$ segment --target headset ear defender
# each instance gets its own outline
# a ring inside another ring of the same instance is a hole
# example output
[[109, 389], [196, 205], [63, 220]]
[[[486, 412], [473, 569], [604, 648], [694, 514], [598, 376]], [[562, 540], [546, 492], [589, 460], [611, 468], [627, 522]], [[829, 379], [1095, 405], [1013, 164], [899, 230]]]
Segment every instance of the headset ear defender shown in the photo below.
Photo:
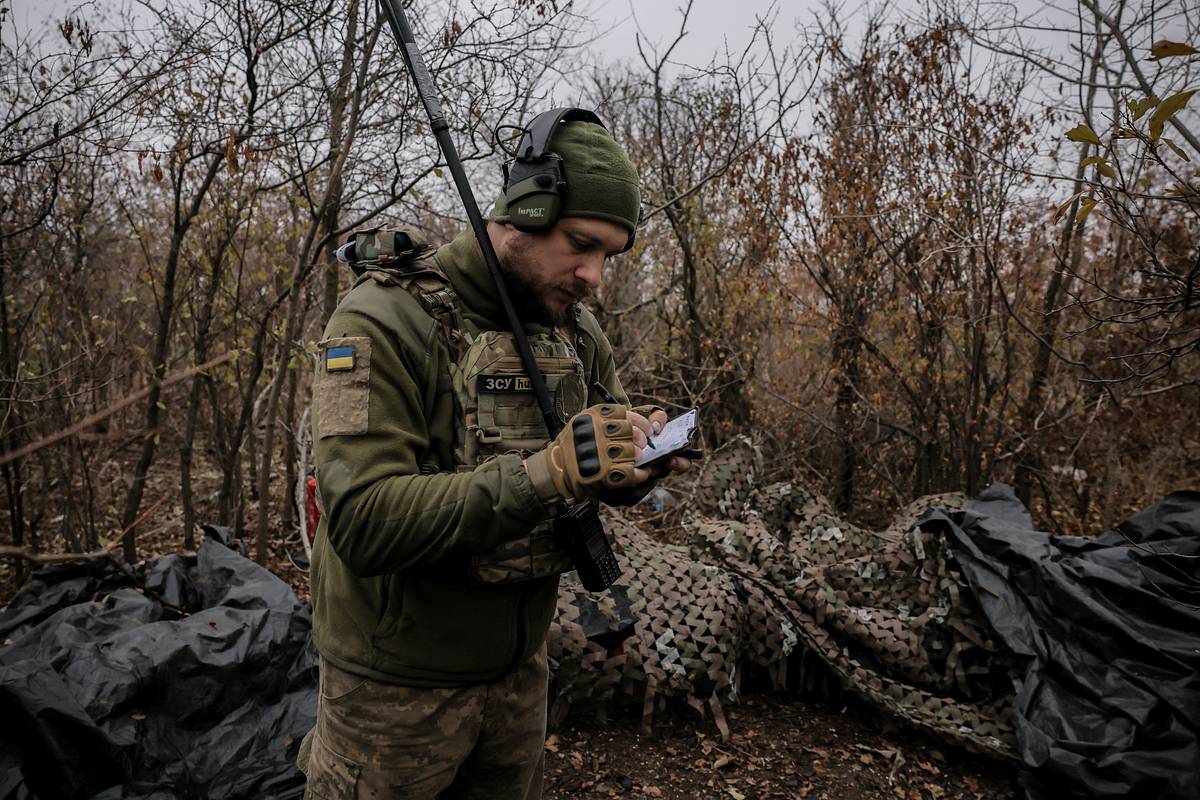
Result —
[[505, 166], [505, 196], [511, 224], [519, 230], [527, 232], [541, 232], [550, 230], [557, 222], [566, 188], [560, 156], [547, 152], [532, 169], [516, 160]]
[[[595, 123], [607, 129], [603, 122], [593, 111], [572, 107], [558, 107], [539, 114], [524, 128], [515, 156], [504, 165], [504, 193], [510, 224], [522, 232], [539, 233], [551, 230], [559, 219], [564, 197], [569, 189], [562, 158], [549, 149], [550, 140], [562, 121], [582, 121]], [[623, 252], [632, 248], [636, 233], [631, 233]]]

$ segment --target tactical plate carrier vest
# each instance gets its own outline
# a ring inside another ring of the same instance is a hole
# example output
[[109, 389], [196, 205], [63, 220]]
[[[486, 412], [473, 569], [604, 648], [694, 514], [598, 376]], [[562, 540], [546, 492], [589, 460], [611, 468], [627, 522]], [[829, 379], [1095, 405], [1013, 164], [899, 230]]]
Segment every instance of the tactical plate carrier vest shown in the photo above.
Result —
[[[451, 377], [458, 419], [454, 451], [457, 470], [469, 470], [501, 454], [516, 453], [525, 457], [545, 447], [550, 437], [511, 330], [485, 330], [464, 319], [458, 297], [436, 258], [435, 249], [403, 230], [375, 230], [356, 234], [357, 261], [354, 267], [360, 281], [368, 279], [407, 290], [438, 323], [451, 357]], [[556, 575], [573, 569], [572, 563], [553, 535], [551, 520], [534, 527], [528, 535], [506, 542], [488, 553], [471, 557], [470, 577], [483, 583], [504, 583]], [[569, 335], [560, 329], [527, 337], [560, 421], [564, 423], [585, 408], [587, 397], [584, 365], [579, 354], [579, 329], [576, 323]]]

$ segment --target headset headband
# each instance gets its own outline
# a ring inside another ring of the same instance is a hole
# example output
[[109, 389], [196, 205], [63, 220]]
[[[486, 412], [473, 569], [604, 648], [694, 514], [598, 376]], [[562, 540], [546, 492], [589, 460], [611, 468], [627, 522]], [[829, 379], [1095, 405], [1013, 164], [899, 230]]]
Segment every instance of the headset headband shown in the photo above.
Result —
[[525, 129], [517, 148], [516, 160], [528, 162], [537, 161], [545, 156], [549, 149], [549, 143], [559, 124], [564, 121], [578, 121], [591, 122], [607, 128], [598, 116], [590, 110], [571, 107], [561, 107], [551, 109], [536, 116]]

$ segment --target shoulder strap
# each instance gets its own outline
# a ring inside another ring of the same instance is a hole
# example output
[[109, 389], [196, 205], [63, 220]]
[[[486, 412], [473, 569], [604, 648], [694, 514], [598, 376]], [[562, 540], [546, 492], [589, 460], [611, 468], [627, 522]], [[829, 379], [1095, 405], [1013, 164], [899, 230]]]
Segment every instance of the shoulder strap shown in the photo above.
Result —
[[451, 283], [434, 258], [436, 249], [422, 238], [407, 229], [389, 229], [379, 228], [356, 233], [354, 238], [356, 259], [351, 265], [359, 281], [369, 279], [386, 286], [398, 286], [408, 291], [439, 324], [453, 359], [457, 362], [472, 339], [463, 322], [459, 301]]

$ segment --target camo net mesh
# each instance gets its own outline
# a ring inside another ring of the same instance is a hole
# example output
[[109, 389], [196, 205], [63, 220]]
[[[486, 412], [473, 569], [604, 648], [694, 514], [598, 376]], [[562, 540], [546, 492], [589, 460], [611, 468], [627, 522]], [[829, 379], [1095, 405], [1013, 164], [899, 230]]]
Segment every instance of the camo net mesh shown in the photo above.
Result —
[[[641, 703], [644, 726], [667, 698], [684, 698], [702, 714], [711, 713], [719, 730], [728, 735], [721, 703], [737, 700], [744, 672], [754, 671], [779, 689], [813, 675], [812, 660], [819, 660], [844, 688], [892, 715], [972, 749], [1013, 758], [1011, 656], [991, 636], [990, 628], [941, 538], [913, 527], [926, 509], [961, 510], [966, 499], [956, 494], [924, 497], [910, 505], [883, 531], [866, 531], [838, 517], [826, 500], [793, 483], [756, 484], [758, 456], [751, 443], [739, 439], [708, 460], [682, 518], [685, 544], [665, 544], [649, 536], [615, 511], [605, 521], [619, 548], [622, 577], [607, 593], [590, 594], [570, 575], [564, 577], [548, 645], [554, 672], [552, 718], [559, 719], [572, 707], [602, 708], [615, 703]], [[617, 632], [632, 625], [632, 634], [621, 643]]]

